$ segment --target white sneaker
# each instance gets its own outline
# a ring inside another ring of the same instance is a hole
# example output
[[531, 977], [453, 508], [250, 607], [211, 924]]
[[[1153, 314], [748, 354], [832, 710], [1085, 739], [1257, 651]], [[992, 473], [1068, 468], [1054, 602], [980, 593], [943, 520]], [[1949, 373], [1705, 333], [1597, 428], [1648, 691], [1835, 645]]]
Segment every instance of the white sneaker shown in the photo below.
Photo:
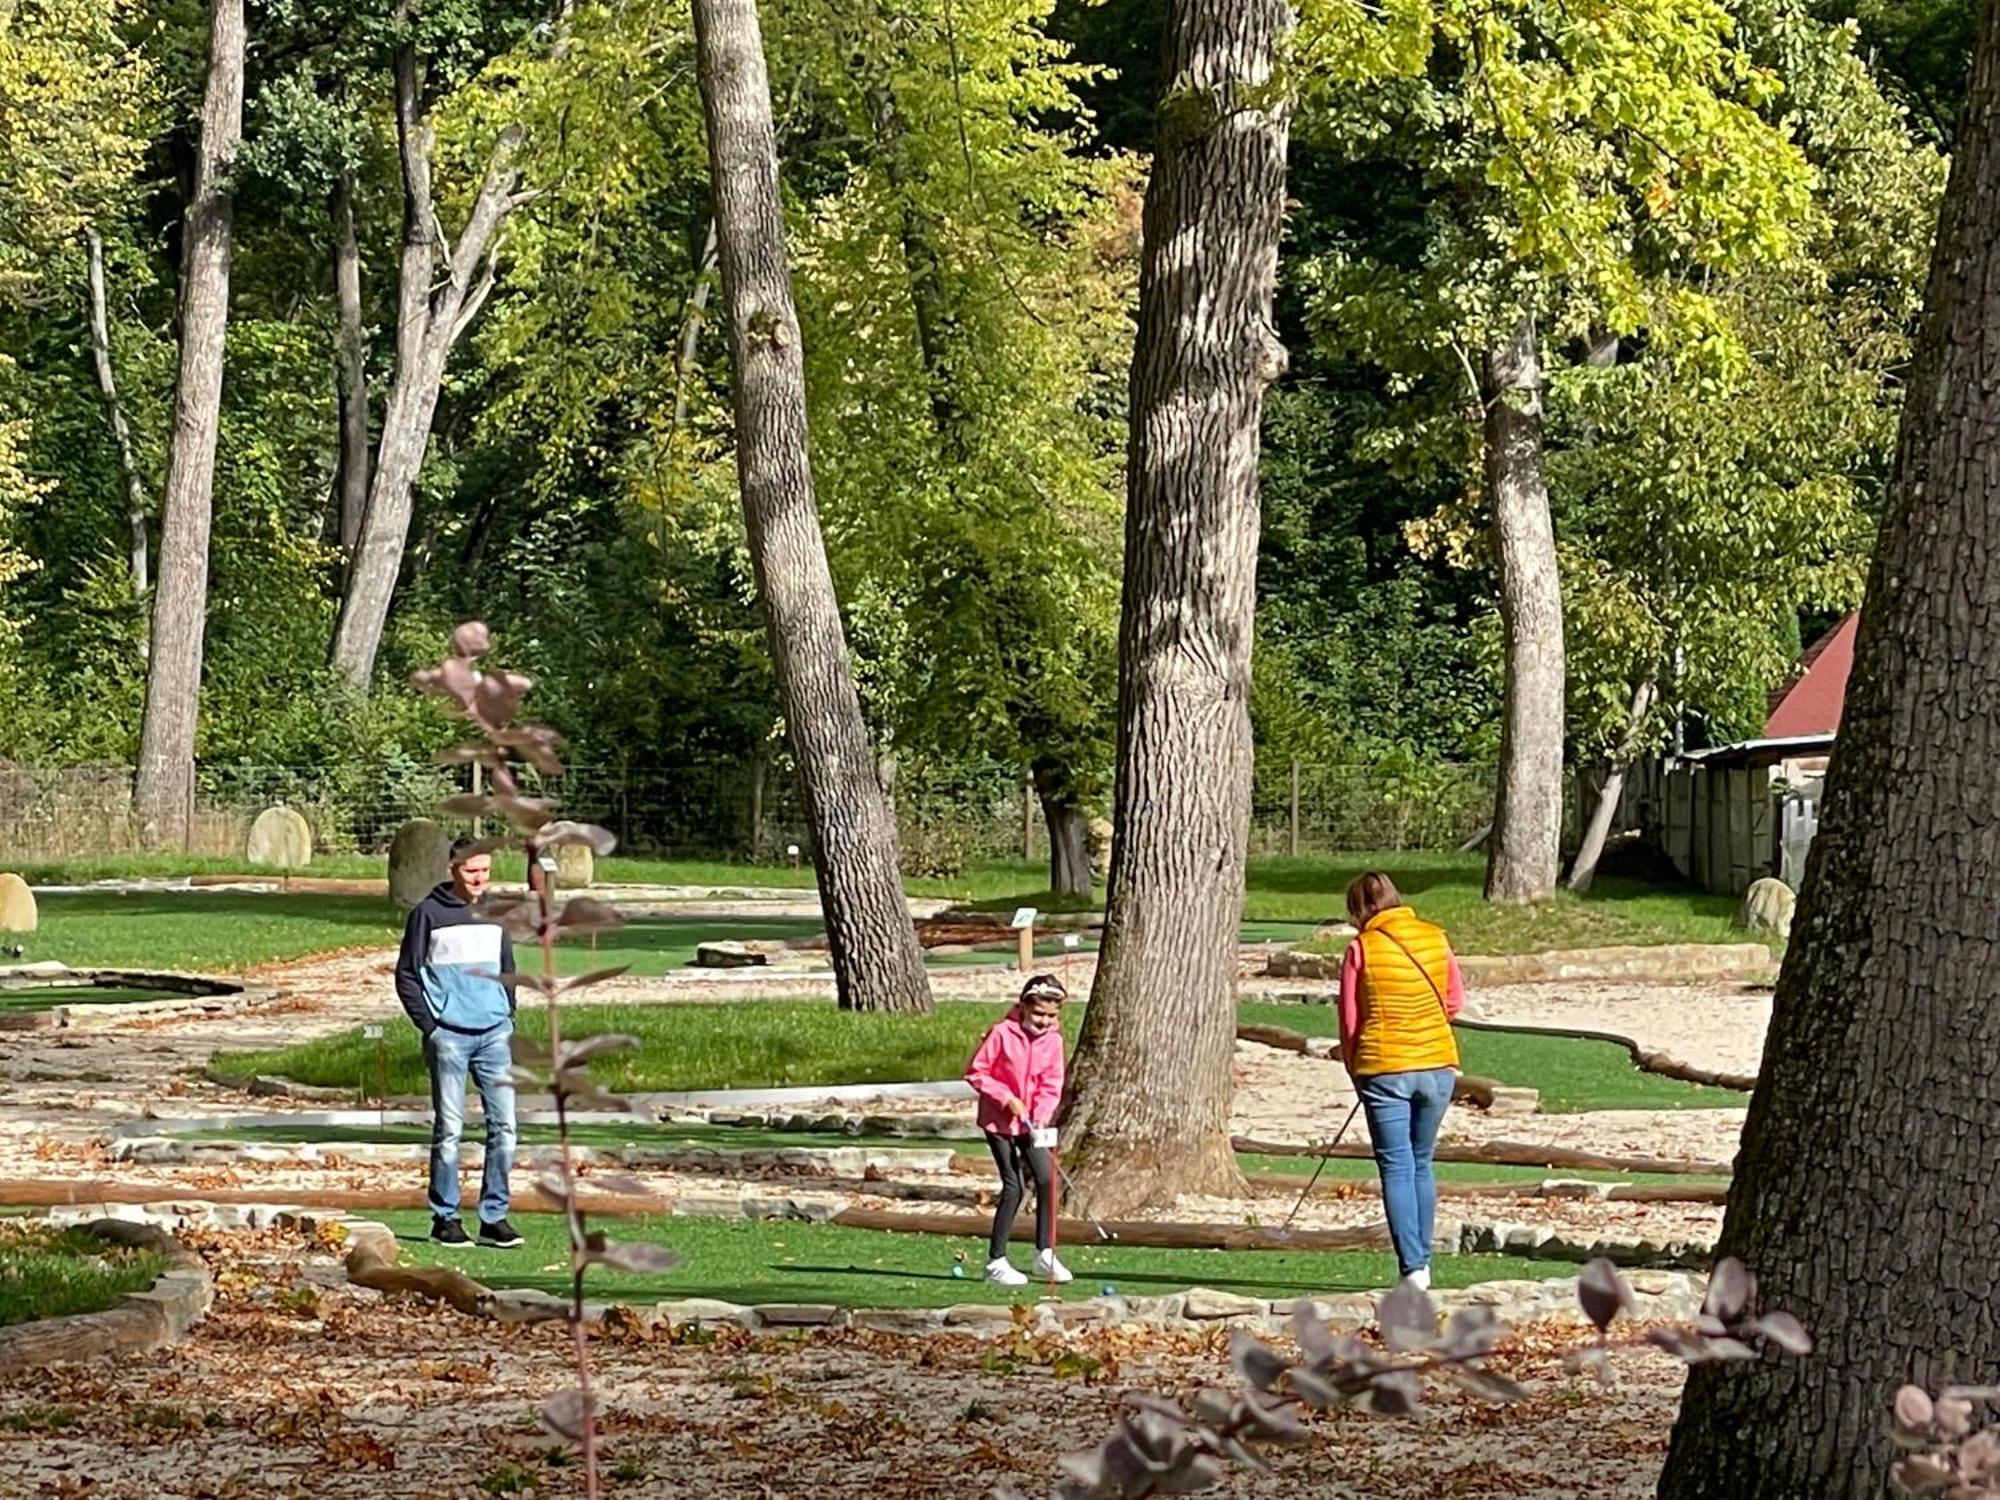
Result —
[[984, 1276], [988, 1283], [1006, 1286], [1019, 1286], [1027, 1284], [1028, 1278], [1012, 1266], [1005, 1257], [988, 1262]]
[[1053, 1249], [1038, 1251], [1032, 1264], [1031, 1279], [1057, 1283], [1067, 1283], [1073, 1280], [1072, 1273], [1059, 1261]]
[[1405, 1275], [1402, 1279], [1406, 1282], [1424, 1291], [1428, 1291], [1431, 1286], [1431, 1273], [1429, 1265], [1425, 1265]]

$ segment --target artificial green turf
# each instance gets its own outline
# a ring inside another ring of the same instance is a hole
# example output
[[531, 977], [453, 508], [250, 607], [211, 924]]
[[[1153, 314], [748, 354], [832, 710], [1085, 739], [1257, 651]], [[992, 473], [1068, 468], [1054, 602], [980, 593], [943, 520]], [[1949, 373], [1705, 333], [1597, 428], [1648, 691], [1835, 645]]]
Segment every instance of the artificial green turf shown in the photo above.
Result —
[[[1749, 1096], [1732, 1090], [1698, 1085], [1639, 1070], [1623, 1047], [1609, 1043], [1547, 1036], [1526, 1032], [1505, 1032], [1459, 1028], [1455, 1030], [1464, 1072], [1508, 1084], [1537, 1088], [1542, 1112], [1555, 1114], [1627, 1109], [1746, 1108]], [[1337, 1007], [1247, 1002], [1239, 1006], [1240, 1022], [1283, 1026], [1306, 1035], [1338, 1035]]]
[[319, 952], [392, 946], [400, 939], [402, 920], [383, 898], [324, 894], [203, 891], [136, 893], [91, 892], [43, 895], [39, 900], [40, 928], [24, 938], [28, 959], [58, 961], [74, 968], [107, 967], [169, 970], [228, 971]]
[[[687, 1003], [565, 1008], [563, 1033], [571, 1039], [607, 1031], [638, 1036], [640, 1048], [607, 1056], [593, 1070], [605, 1085], [621, 1093], [939, 1080], [958, 1076], [985, 1029], [1005, 1012], [1005, 1006], [953, 1002], [924, 1017], [845, 1013], [826, 1001], [769, 1001], [750, 1003]], [[1623, 1049], [1607, 1042], [1460, 1030], [1464, 1066], [1469, 1073], [1541, 1089], [1545, 1112], [1743, 1106], [1744, 1095], [1641, 1073]], [[225, 1075], [276, 1074], [314, 1085], [376, 1090], [382, 1077], [375, 1044], [355, 1028], [279, 1050], [217, 1054], [213, 1066]], [[421, 1094], [429, 1088], [415, 1031], [397, 1019], [386, 1028], [387, 1087], [390, 1094]], [[1333, 1034], [1338, 1020], [1332, 1007], [1247, 1002], [1238, 1009], [1242, 1021], [1285, 1026], [1309, 1034]], [[546, 1037], [546, 1012], [530, 1004], [521, 1011], [524, 1034]], [[1063, 1026], [1073, 1048], [1084, 1008], [1067, 1007]]]
[[[948, 1149], [982, 1168], [990, 1160], [984, 1143], [975, 1140], [868, 1136], [763, 1130], [713, 1125], [660, 1125], [636, 1119], [628, 1124], [585, 1123], [571, 1126], [572, 1142], [588, 1147], [693, 1148], [746, 1151], [861, 1145], [875, 1148], [915, 1150]], [[381, 1143], [424, 1144], [430, 1140], [429, 1125], [394, 1123], [382, 1125], [270, 1125], [237, 1127], [195, 1133], [188, 1138], [209, 1141], [340, 1144]], [[1434, 1168], [1439, 1181], [1531, 1184], [1555, 1177], [1614, 1183], [1686, 1185], [1720, 1180], [1675, 1175], [1440, 1162]], [[1317, 1157], [1238, 1152], [1238, 1164], [1246, 1171], [1308, 1176], [1320, 1167]], [[1329, 1180], [1373, 1180], [1374, 1162], [1363, 1158], [1330, 1158], [1321, 1174]], [[552, 1144], [557, 1137], [554, 1126], [530, 1124], [520, 1127], [521, 1140], [531, 1147]], [[480, 1131], [476, 1122], [469, 1126], [467, 1140], [476, 1145]], [[1359, 1125], [1349, 1139], [1366, 1139]]]
[[[682, 1255], [683, 1266], [663, 1276], [591, 1271], [587, 1296], [636, 1302], [702, 1297], [744, 1304], [764, 1302], [822, 1303], [858, 1307], [923, 1307], [967, 1303], [1034, 1303], [1047, 1293], [1042, 1283], [1008, 1289], [983, 1282], [983, 1240], [882, 1232], [803, 1222], [660, 1217], [598, 1221], [614, 1239], [656, 1242]], [[1384, 1289], [1396, 1278], [1396, 1262], [1387, 1252], [1197, 1251], [1143, 1249], [1093, 1243], [1065, 1245], [1059, 1251], [1077, 1278], [1060, 1292], [1070, 1300], [1096, 1296], [1108, 1282], [1126, 1296], [1158, 1295], [1196, 1286], [1271, 1298]], [[561, 1295], [569, 1292], [569, 1253], [563, 1221], [556, 1215], [514, 1214], [511, 1221], [527, 1241], [519, 1250], [447, 1249], [428, 1242], [429, 1214], [415, 1211], [377, 1214], [398, 1233], [405, 1263], [453, 1265], [492, 1287], [528, 1287]], [[1563, 1263], [1494, 1256], [1443, 1256], [1433, 1263], [1434, 1285], [1448, 1288], [1493, 1279], [1548, 1278], [1574, 1272]], [[1024, 1270], [1033, 1247], [1015, 1245], [1012, 1259]], [[951, 1275], [961, 1255], [966, 1276]]]
[[30, 1221], [0, 1229], [0, 1325], [103, 1310], [116, 1304], [125, 1293], [146, 1290], [165, 1267], [165, 1258], [154, 1252], [110, 1246], [78, 1229], [58, 1231]]

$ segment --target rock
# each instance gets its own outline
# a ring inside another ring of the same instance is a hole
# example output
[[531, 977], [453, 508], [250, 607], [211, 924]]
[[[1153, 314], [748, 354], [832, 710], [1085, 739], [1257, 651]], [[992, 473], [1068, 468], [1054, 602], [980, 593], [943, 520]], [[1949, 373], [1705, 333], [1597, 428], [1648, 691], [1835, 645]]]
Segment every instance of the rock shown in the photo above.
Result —
[[822, 1327], [844, 1323], [846, 1316], [845, 1310], [830, 1304], [779, 1304], [757, 1304], [752, 1309], [764, 1327]]
[[1101, 883], [1108, 878], [1111, 856], [1114, 827], [1111, 821], [1101, 817], [1090, 819], [1087, 829], [1094, 880]]
[[701, 1298], [661, 1301], [653, 1308], [657, 1319], [675, 1325], [695, 1325], [699, 1326], [731, 1323], [755, 1327], [756, 1317], [748, 1308], [724, 1301]]
[[1499, 1085], [1492, 1089], [1486, 1113], [1493, 1117], [1516, 1117], [1533, 1115], [1539, 1112], [1539, 1092], [1533, 1088]]
[[430, 819], [418, 818], [405, 823], [393, 837], [388, 855], [390, 896], [401, 910], [411, 910], [438, 884], [449, 878], [449, 852], [452, 838], [442, 826]]
[[0, 873], [0, 932], [31, 932], [37, 930], [38, 920], [37, 903], [32, 891], [18, 873]]
[[1275, 1300], [1271, 1303], [1272, 1315], [1288, 1319], [1304, 1306], [1311, 1306], [1325, 1324], [1344, 1331], [1356, 1330], [1370, 1326], [1376, 1319], [1376, 1304], [1373, 1296], [1363, 1293], [1343, 1293], [1312, 1297]]
[[246, 859], [252, 866], [274, 866], [289, 869], [303, 869], [311, 864], [313, 843], [310, 826], [299, 812], [287, 806], [272, 806], [261, 812], [251, 825], [246, 846]]
[[1753, 931], [1768, 931], [1789, 939], [1797, 899], [1793, 890], [1781, 880], [1765, 877], [1754, 882], [1746, 893], [1739, 917], [1739, 925]]
[[924, 1334], [941, 1330], [945, 1325], [945, 1310], [933, 1308], [860, 1309], [852, 1314], [852, 1325], [858, 1328], [890, 1334]]
[[694, 967], [723, 969], [766, 965], [767, 955], [740, 941], [722, 940], [699, 944], [691, 962]]
[[1317, 926], [1312, 934], [1312, 941], [1317, 942], [1331, 942], [1350, 939], [1355, 935], [1356, 929], [1352, 924], [1344, 921], [1337, 921]]
[[958, 1304], [945, 1309], [943, 1321], [945, 1326], [980, 1331], [1001, 1331], [1011, 1328], [1015, 1321], [1013, 1307], [1006, 1305], [972, 1304]]
[[589, 845], [577, 843], [559, 845], [555, 852], [556, 865], [555, 880], [556, 887], [562, 889], [577, 889], [593, 885], [595, 877], [595, 853]]
[[1196, 1286], [1185, 1293], [1182, 1309], [1183, 1315], [1189, 1319], [1206, 1320], [1260, 1316], [1267, 1312], [1267, 1304], [1262, 1300]]

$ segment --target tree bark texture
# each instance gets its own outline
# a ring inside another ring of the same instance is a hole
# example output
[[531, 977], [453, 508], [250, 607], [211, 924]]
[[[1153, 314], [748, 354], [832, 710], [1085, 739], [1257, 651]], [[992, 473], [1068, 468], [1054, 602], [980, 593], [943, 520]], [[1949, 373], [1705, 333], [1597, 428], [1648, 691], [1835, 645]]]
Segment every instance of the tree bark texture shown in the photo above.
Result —
[[799, 770], [840, 1005], [855, 1010], [925, 1012], [933, 1008], [920, 947], [901, 890], [897, 828], [888, 798], [879, 786], [816, 509], [810, 465], [801, 341], [787, 263], [770, 96], [755, 0], [697, 0], [693, 10], [714, 197], [721, 280], [729, 324], [740, 492], [759, 596], [765, 610], [781, 704]]
[[1622, 741], [1607, 763], [1605, 777], [1576, 855], [1567, 884], [1567, 889], [1579, 894], [1587, 891], [1593, 883], [1622, 795], [1626, 775], [1642, 741], [1642, 730], [1656, 695], [1656, 684], [1648, 679], [1635, 688]]
[[336, 352], [339, 400], [339, 536], [343, 559], [351, 559], [360, 537], [369, 493], [370, 467], [369, 416], [360, 260], [352, 173], [344, 171], [337, 178], [330, 205], [335, 235], [335, 284], [338, 315]]
[[1243, 902], [1252, 766], [1249, 702], [1259, 520], [1257, 476], [1262, 396], [1285, 362], [1271, 319], [1286, 176], [1289, 106], [1272, 83], [1277, 49], [1293, 18], [1283, 0], [1171, 0], [1163, 40], [1165, 103], [1145, 210], [1140, 305], [1132, 370], [1113, 848], [1105, 939], [1065, 1107], [1065, 1159], [1102, 1214], [1168, 1201], [1180, 1192], [1229, 1194], [1242, 1186], [1226, 1128], [1234, 1045], [1238, 930]]
[[1693, 1371], [1659, 1492], [1667, 1500], [1756, 1495], [1761, 1500], [1876, 1500], [1896, 1453], [1884, 1427], [1898, 1384], [1991, 1383], [2000, 1371], [2000, 1197], [1994, 1189], [2000, 1147], [2000, 769], [2000, 482], [1991, 435], [2000, 425], [2000, 55], [1995, 0], [1987, 0], [1935, 249], [1886, 512], [1864, 607], [1841, 726], [1718, 1251], [1739, 1257], [1759, 1276], [1762, 1304], [1795, 1313], [1819, 1341], [1810, 1359]]
[[359, 534], [350, 554], [348, 576], [329, 660], [358, 690], [367, 688], [401, 568], [412, 512], [414, 485], [424, 457], [449, 355], [482, 307], [494, 284], [497, 242], [505, 217], [517, 206], [515, 156], [522, 134], [514, 126], [502, 131], [489, 156], [484, 179], [456, 245], [443, 245], [432, 189], [433, 128], [422, 107], [422, 66], [411, 45], [400, 46], [394, 60], [397, 131], [403, 183], [404, 223], [400, 263], [396, 369], [386, 401], [380, 437]]
[[1563, 614], [1552, 520], [1543, 466], [1541, 373], [1534, 320], [1526, 316], [1485, 358], [1483, 376], [1485, 480], [1494, 519], [1504, 640], [1505, 690], [1495, 822], [1489, 845], [1484, 897], [1493, 902], [1528, 903], [1549, 899], [1555, 892], [1560, 865], [1565, 687]]
[[232, 165], [241, 139], [246, 39], [243, 0], [211, 0], [210, 46], [200, 123], [196, 179], [184, 222], [180, 315], [180, 353], [174, 417], [163, 496], [158, 578], [154, 594], [146, 693], [135, 787], [135, 809], [141, 841], [147, 847], [186, 842], [202, 669], [214, 473], [225, 357], [233, 227]]
[[150, 502], [140, 474], [129, 427], [116, 386], [111, 347], [102, 237], [93, 226], [85, 230], [88, 264], [89, 320], [95, 373], [118, 454], [120, 472], [128, 503], [128, 565], [134, 597], [143, 600], [150, 586]]

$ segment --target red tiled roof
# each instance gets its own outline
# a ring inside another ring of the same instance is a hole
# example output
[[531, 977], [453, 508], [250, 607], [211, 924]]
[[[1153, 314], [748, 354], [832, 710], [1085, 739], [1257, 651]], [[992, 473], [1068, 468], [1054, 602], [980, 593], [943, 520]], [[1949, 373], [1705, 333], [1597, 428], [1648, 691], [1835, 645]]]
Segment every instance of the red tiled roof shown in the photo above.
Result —
[[1834, 733], [1839, 727], [1848, 679], [1852, 668], [1858, 612], [1845, 617], [1838, 626], [1813, 644], [1802, 656], [1796, 676], [1775, 696], [1765, 730], [1766, 738], [1784, 738]]

